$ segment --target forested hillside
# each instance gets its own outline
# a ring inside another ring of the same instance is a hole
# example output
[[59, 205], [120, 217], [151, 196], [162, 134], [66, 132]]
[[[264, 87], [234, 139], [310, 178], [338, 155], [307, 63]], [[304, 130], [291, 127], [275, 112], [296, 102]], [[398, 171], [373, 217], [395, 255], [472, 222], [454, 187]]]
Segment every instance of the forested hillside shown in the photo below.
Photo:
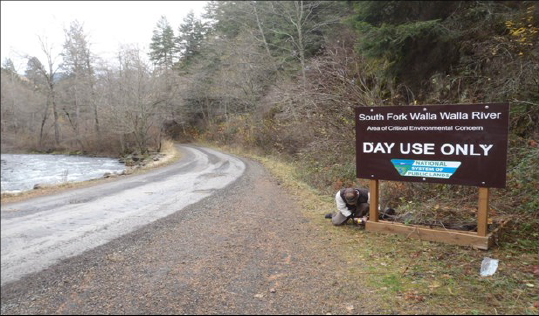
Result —
[[[200, 140], [236, 146], [296, 163], [300, 177], [327, 195], [346, 185], [366, 185], [356, 182], [353, 110], [355, 106], [410, 105], [496, 102], [510, 102], [511, 108], [508, 177], [508, 189], [494, 191], [492, 206], [495, 213], [534, 219], [529, 229], [537, 228], [538, 152], [538, 7], [533, 1], [381, 1], [343, 2], [309, 1], [209, 2], [202, 18], [190, 13], [181, 25], [170, 25], [164, 15], [156, 24], [153, 37], [148, 39], [151, 51], [148, 56], [137, 47], [125, 46], [119, 51], [115, 62], [102, 60], [91, 51], [87, 34], [76, 20], [65, 31], [65, 41], [61, 56], [53, 56], [46, 40], [41, 41], [46, 61], [29, 56], [25, 75], [18, 74], [8, 59], [1, 67], [2, 150], [59, 150], [118, 155], [159, 149], [161, 138], [167, 136], [181, 141]], [[423, 214], [443, 209], [439, 202], [460, 203], [463, 208], [476, 206], [475, 188], [439, 185], [388, 183], [384, 189], [383, 204], [423, 211], [413, 219], [417, 222], [428, 221]]]
[[[206, 140], [239, 147], [295, 162], [298, 175], [326, 195], [344, 186], [366, 184], [355, 180], [355, 156], [353, 108], [357, 106], [444, 104], [493, 102], [510, 102], [511, 108], [508, 179], [508, 189], [493, 191], [492, 207], [494, 217], [515, 217], [525, 225], [524, 232], [537, 230], [538, 150], [537, 146], [538, 96], [537, 5], [532, 2], [419, 2], [367, 1], [363, 2], [222, 2], [213, 4], [208, 13], [211, 22], [202, 42], [186, 50], [194, 53], [180, 58], [176, 66], [185, 84], [180, 85], [184, 113], [176, 128], [179, 136], [185, 139], [202, 137]], [[477, 205], [477, 189], [472, 187], [394, 183], [384, 183], [382, 202], [412, 214], [410, 222], [434, 225], [446, 223], [473, 224]], [[193, 38], [197, 37], [196, 27], [191, 27]], [[455, 202], [461, 206], [457, 212]]]

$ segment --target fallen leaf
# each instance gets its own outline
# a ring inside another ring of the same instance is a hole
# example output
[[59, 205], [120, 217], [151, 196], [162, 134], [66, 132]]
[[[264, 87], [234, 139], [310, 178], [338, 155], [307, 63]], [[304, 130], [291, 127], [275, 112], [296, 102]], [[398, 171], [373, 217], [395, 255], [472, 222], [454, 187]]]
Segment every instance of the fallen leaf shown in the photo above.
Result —
[[405, 296], [405, 300], [409, 300], [408, 301], [412, 300], [420, 302], [424, 300], [424, 297], [420, 295], [419, 295], [415, 292], [413, 293], [406, 293]]
[[528, 283], [525, 285], [531, 288], [535, 287], [534, 286], [534, 284]]
[[538, 142], [534, 141], [535, 140], [530, 140], [529, 143], [530, 146], [536, 148], [538, 147]]
[[353, 311], [354, 310], [354, 306], [350, 304], [351, 305], [349, 305], [345, 308], [349, 311]]
[[533, 308], [539, 308], [539, 301], [535, 301], [537, 302], [534, 302], [533, 306], [535, 307]]
[[263, 294], [255, 294], [254, 297], [257, 298], [263, 298], [264, 297]]
[[535, 275], [539, 275], [539, 265], [535, 265], [533, 269], [533, 274]]

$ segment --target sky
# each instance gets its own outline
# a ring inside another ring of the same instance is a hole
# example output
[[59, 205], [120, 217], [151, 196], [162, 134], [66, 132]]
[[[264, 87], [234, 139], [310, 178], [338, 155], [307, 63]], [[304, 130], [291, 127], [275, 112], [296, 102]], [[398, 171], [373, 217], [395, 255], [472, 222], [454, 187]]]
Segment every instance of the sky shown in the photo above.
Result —
[[179, 26], [189, 11], [193, 10], [196, 16], [201, 16], [206, 1], [1, 1], [1, 61], [10, 58], [14, 61], [17, 71], [23, 73], [27, 63], [21, 56], [30, 55], [42, 59], [44, 55], [41, 51], [38, 36], [46, 38], [53, 46], [53, 54], [60, 54], [64, 40], [64, 28], [68, 28], [72, 21], [77, 20], [82, 23], [91, 45], [90, 49], [95, 54], [105, 59], [112, 59], [121, 44], [136, 44], [147, 51], [152, 36], [153, 30], [161, 16], [165, 16], [176, 33]]

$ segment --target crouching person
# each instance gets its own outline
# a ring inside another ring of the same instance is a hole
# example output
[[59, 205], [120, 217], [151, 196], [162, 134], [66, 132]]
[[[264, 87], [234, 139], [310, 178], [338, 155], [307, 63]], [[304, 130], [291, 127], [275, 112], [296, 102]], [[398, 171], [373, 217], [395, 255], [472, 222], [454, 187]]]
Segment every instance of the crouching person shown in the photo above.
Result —
[[345, 188], [337, 192], [335, 197], [337, 209], [337, 213], [331, 213], [324, 216], [327, 218], [331, 218], [333, 225], [339, 226], [344, 224], [351, 218], [362, 218], [368, 215], [369, 211], [369, 193], [367, 189], [353, 188]]

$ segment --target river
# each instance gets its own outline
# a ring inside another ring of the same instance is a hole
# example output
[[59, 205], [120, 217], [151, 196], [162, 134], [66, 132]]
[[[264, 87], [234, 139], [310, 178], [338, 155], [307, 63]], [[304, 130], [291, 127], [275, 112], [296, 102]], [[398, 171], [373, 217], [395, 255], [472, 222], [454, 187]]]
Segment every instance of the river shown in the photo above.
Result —
[[115, 173], [120, 173], [125, 170], [125, 166], [116, 159], [110, 158], [102, 158], [78, 156], [60, 155], [30, 154], [1, 154], [1, 193], [13, 193], [32, 190], [36, 184], [58, 184], [66, 182], [72, 182], [83, 181], [102, 177], [106, 172]]

